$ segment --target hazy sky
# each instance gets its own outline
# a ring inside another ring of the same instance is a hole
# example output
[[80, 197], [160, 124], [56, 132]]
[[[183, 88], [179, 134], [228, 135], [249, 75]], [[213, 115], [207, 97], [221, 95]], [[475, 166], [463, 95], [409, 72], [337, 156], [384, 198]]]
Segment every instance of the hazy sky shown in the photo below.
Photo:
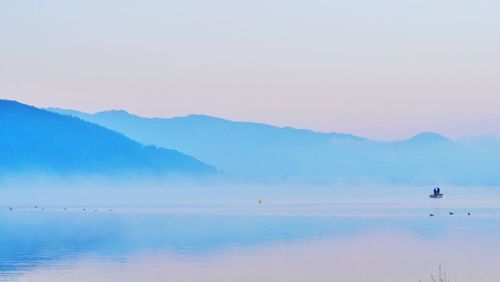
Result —
[[328, 131], [348, 132], [381, 140], [404, 138], [424, 130], [441, 132], [451, 137], [484, 134], [500, 134], [500, 0], [448, 0], [258, 1], [190, 1], [24, 1], [0, 1], [0, 96], [39, 106], [51, 106], [77, 109], [90, 112], [108, 109], [125, 109], [138, 115], [167, 117], [195, 113], [201, 113], [239, 120], [248, 120]]

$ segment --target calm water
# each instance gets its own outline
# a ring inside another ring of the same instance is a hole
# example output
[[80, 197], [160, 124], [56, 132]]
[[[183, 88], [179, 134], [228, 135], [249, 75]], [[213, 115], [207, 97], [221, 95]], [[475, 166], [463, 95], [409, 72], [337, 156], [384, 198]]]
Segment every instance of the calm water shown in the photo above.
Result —
[[[494, 205], [468, 205], [461, 200], [441, 203], [427, 201], [412, 205], [408, 203], [389, 205], [385, 202], [352, 204], [342, 203], [249, 204], [229, 207], [222, 205], [176, 205], [142, 208], [116, 206], [110, 207], [98, 206], [83, 208], [79, 206], [53, 206], [39, 207], [19, 206], [10, 211], [6, 208], [0, 212], [0, 280], [41, 281], [57, 281], [58, 270], [64, 270], [66, 275], [77, 273], [81, 262], [93, 265], [89, 269], [102, 269], [96, 276], [114, 271], [124, 273], [115, 269], [118, 265], [151, 266], [150, 258], [167, 263], [154, 269], [142, 268], [145, 272], [137, 275], [144, 277], [149, 273], [166, 269], [181, 262], [170, 273], [177, 273], [176, 281], [213, 281], [188, 276], [176, 272], [185, 267], [187, 274], [199, 269], [216, 276], [217, 271], [226, 274], [227, 266], [239, 261], [241, 265], [231, 265], [239, 273], [256, 271], [271, 272], [266, 267], [276, 264], [272, 271], [279, 271], [279, 266], [286, 262], [304, 267], [310, 264], [321, 269], [292, 268], [299, 274], [309, 271], [317, 273], [316, 281], [329, 281], [321, 271], [334, 268], [320, 266], [323, 261], [337, 261], [337, 266], [343, 263], [360, 264], [351, 269], [347, 266], [335, 271], [351, 278], [343, 281], [363, 281], [355, 279], [356, 269], [360, 267], [370, 268], [370, 257], [377, 262], [377, 252], [387, 254], [386, 274], [377, 272], [380, 278], [370, 277], [375, 281], [397, 281], [387, 278], [395, 266], [402, 271], [406, 265], [396, 266], [404, 258], [408, 265], [417, 267], [406, 269], [409, 281], [418, 281], [419, 277], [435, 270], [438, 264], [446, 264], [465, 281], [468, 274], [461, 272], [468, 259], [472, 259], [470, 271], [488, 272], [475, 267], [488, 267], [500, 258], [492, 246], [500, 246], [500, 210]], [[258, 278], [270, 281], [281, 281], [277, 272], [275, 279]], [[496, 277], [492, 266], [488, 277]], [[284, 275], [282, 281], [296, 281]], [[254, 253], [255, 257], [243, 257], [249, 253]], [[124, 277], [108, 279], [120, 281]], [[262, 265], [252, 264], [261, 260]], [[430, 211], [437, 216], [429, 217]], [[137, 258], [146, 258], [138, 263]], [[428, 264], [419, 266], [420, 261]], [[294, 248], [304, 250], [294, 252]], [[309, 256], [309, 260], [299, 261]], [[452, 210], [454, 215], [447, 214]]]

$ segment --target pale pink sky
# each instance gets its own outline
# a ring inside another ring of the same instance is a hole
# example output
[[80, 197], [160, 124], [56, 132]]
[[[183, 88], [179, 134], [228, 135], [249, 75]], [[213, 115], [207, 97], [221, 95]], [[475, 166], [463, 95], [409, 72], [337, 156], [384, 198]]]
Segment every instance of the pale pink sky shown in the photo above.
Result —
[[197, 113], [213, 115], [231, 119], [254, 121], [326, 131], [346, 132], [382, 140], [406, 138], [421, 131], [436, 131], [454, 138], [463, 136], [489, 134], [500, 135], [500, 19], [500, 2], [479, 0], [341, 1], [98, 1], [66, 2], [50, 1], [3, 1], [0, 5], [0, 97], [45, 107], [50, 106], [76, 109], [91, 112], [110, 109], [124, 109], [140, 115], [167, 117]]

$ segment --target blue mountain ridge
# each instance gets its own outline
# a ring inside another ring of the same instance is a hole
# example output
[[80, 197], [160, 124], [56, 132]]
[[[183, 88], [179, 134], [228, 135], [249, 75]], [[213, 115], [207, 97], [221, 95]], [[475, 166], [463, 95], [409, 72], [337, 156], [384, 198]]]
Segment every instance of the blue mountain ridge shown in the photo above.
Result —
[[0, 175], [5, 175], [11, 173], [52, 173], [64, 176], [82, 174], [113, 175], [118, 176], [129, 173], [163, 175], [174, 174], [198, 175], [217, 172], [215, 168], [205, 164], [194, 158], [174, 150], [165, 149], [154, 146], [145, 146], [119, 133], [95, 124], [71, 116], [58, 114], [9, 100], [0, 100]]
[[454, 141], [436, 133], [424, 132], [406, 140], [391, 142], [380, 142], [348, 134], [314, 132], [310, 130], [274, 126], [250, 122], [237, 122], [204, 115], [192, 115], [170, 118], [145, 118], [130, 114], [125, 111], [106, 111], [93, 114], [59, 109], [49, 109], [55, 112], [72, 115], [117, 131], [144, 143], [171, 148], [187, 153], [205, 162], [211, 163], [222, 170], [259, 179], [329, 183], [376, 183], [399, 184], [427, 184], [431, 185], [445, 183], [460, 185], [500, 185], [500, 147], [489, 147], [473, 146], [474, 142], [463, 143]]

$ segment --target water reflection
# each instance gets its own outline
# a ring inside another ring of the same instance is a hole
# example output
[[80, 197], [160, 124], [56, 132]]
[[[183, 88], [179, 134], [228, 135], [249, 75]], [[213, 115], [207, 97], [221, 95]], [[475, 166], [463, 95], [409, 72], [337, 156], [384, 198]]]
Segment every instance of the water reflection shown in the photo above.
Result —
[[[424, 209], [371, 209], [355, 216], [324, 215], [320, 216], [282, 216], [274, 214], [260, 215], [211, 215], [203, 213], [195, 214], [174, 214], [167, 212], [154, 212], [153, 208], [145, 212], [130, 209], [125, 212], [84, 212], [74, 207], [71, 211], [64, 211], [48, 208], [43, 212], [20, 208], [13, 211], [0, 213], [0, 277], [7, 277], [28, 272], [34, 268], [66, 262], [77, 261], [85, 257], [95, 261], [121, 261], [140, 254], [157, 255], [182, 255], [196, 257], [244, 247], [254, 247], [271, 246], [278, 244], [296, 244], [301, 242], [337, 238], [343, 239], [376, 232], [392, 234], [399, 233], [412, 234], [424, 240], [444, 239], [457, 234], [477, 239], [488, 237], [492, 238], [500, 232], [500, 222], [497, 218], [480, 216], [487, 212], [483, 210], [475, 211], [480, 215], [466, 216], [465, 210], [458, 210], [454, 216], [442, 216], [429, 218]], [[498, 211], [488, 210], [491, 215]]]

